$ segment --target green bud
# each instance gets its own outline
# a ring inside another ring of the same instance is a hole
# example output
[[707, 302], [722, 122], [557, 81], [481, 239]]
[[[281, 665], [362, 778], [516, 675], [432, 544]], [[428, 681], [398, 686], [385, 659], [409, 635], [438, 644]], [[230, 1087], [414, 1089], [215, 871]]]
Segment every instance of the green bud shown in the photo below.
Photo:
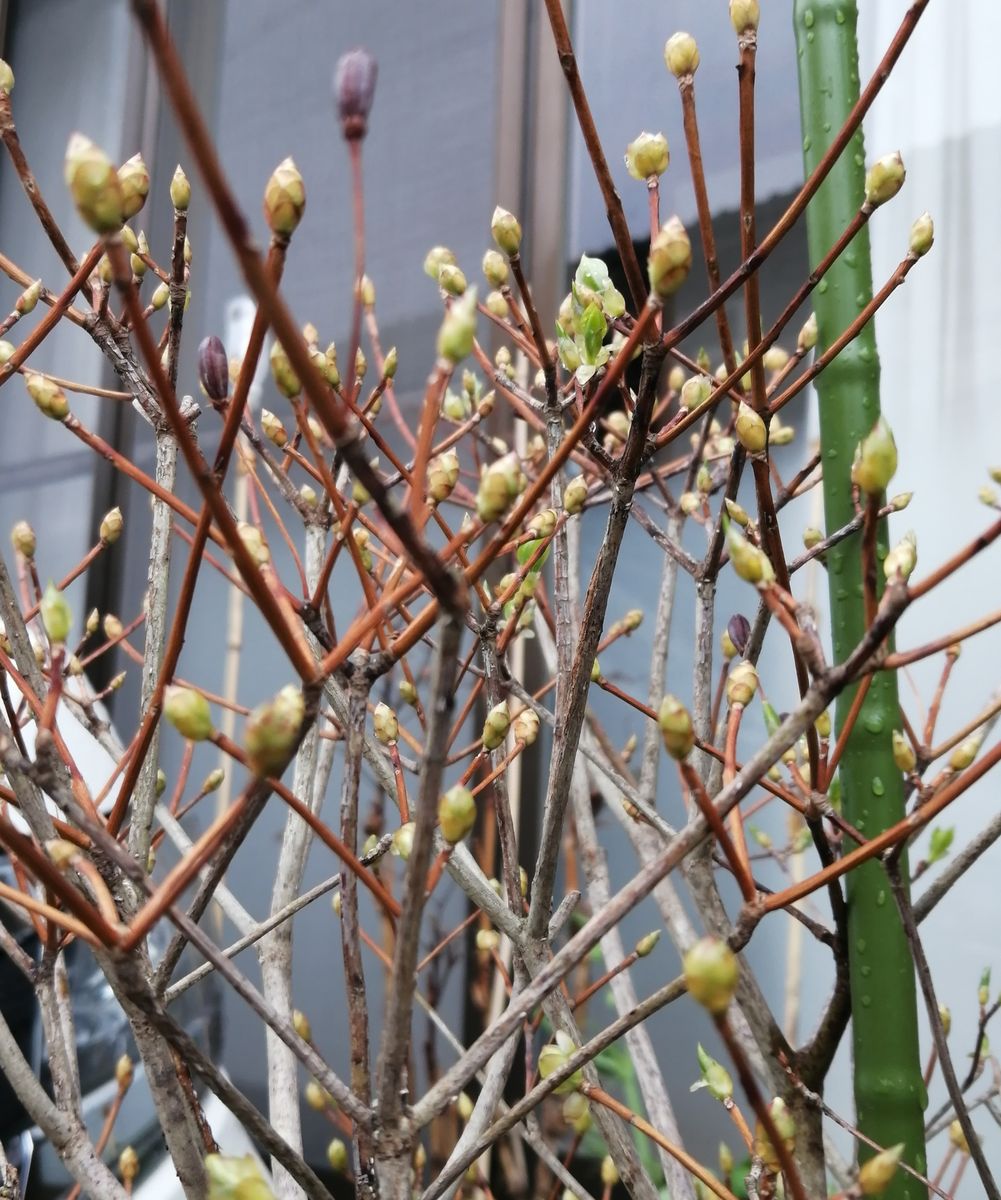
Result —
[[22, 316], [31, 313], [37, 305], [42, 289], [42, 279], [37, 279], [22, 292], [15, 303], [15, 311]]
[[288, 398], [293, 398], [301, 393], [302, 387], [300, 380], [293, 370], [287, 354], [280, 342], [276, 340], [272, 345], [269, 355], [270, 365], [274, 381], [279, 391]]
[[[783, 1100], [777, 1097], [771, 1103], [769, 1110], [774, 1125], [787, 1150], [791, 1153], [795, 1148], [795, 1138], [796, 1130], [795, 1123]], [[762, 1160], [769, 1171], [776, 1172], [780, 1169], [781, 1163], [776, 1150], [762, 1123], [758, 1122], [755, 1128], [753, 1153]]]
[[492, 751], [502, 746], [510, 726], [510, 718], [506, 702], [502, 701], [489, 711], [485, 720], [482, 733], [482, 745], [485, 750]]
[[172, 177], [169, 189], [169, 194], [173, 207], [179, 211], [186, 211], [190, 202], [191, 191], [190, 184], [185, 173], [178, 164]]
[[590, 1107], [587, 1098], [579, 1092], [574, 1092], [563, 1101], [562, 1110], [563, 1118], [576, 1134], [581, 1136], [587, 1132], [591, 1125]]
[[273, 1200], [273, 1193], [261, 1174], [257, 1161], [252, 1155], [248, 1154], [240, 1158], [218, 1154], [210, 1154], [205, 1157], [204, 1162], [209, 1182], [208, 1200]]
[[859, 1188], [863, 1196], [878, 1196], [884, 1194], [896, 1174], [905, 1147], [903, 1143], [899, 1143], [878, 1153], [861, 1165], [859, 1172]]
[[108, 157], [90, 139], [79, 133], [74, 133], [71, 137], [66, 152], [64, 168], [65, 181], [78, 212], [90, 229], [98, 234], [115, 232], [120, 229], [125, 219], [124, 200], [118, 174]]
[[303, 178], [291, 157], [286, 157], [271, 174], [265, 187], [263, 204], [265, 217], [272, 233], [283, 236], [289, 236], [295, 231], [302, 217], [306, 201]]
[[619, 1174], [614, 1162], [610, 1155], [605, 1155], [601, 1161], [600, 1170], [600, 1177], [603, 1185], [607, 1188], [613, 1188], [619, 1181]]
[[745, 528], [749, 525], [750, 521], [749, 515], [743, 507], [733, 500], [726, 498], [724, 502], [727, 513], [732, 521]]
[[452, 251], [446, 247], [434, 245], [424, 258], [423, 269], [428, 276], [437, 282], [442, 266], [455, 264], [456, 260]]
[[32, 373], [25, 376], [25, 385], [29, 394], [40, 411], [51, 419], [62, 421], [69, 415], [69, 405], [64, 392], [52, 381], [43, 375]]
[[519, 253], [522, 237], [522, 228], [514, 215], [501, 207], [497, 205], [491, 219], [491, 233], [500, 250], [512, 258]]
[[386, 354], [383, 363], [383, 374], [384, 378], [391, 380], [395, 378], [398, 366], [398, 352], [396, 346], [392, 346]]
[[809, 550], [824, 540], [823, 532], [818, 528], [813, 526], [809, 526], [803, 530], [802, 539], [804, 547]]
[[257, 775], [265, 776], [284, 769], [297, 743], [305, 711], [305, 703], [302, 691], [292, 683], [282, 688], [273, 699], [255, 708], [248, 718], [244, 733], [244, 744], [249, 764]]
[[284, 447], [288, 441], [288, 435], [282, 421], [270, 410], [262, 409], [260, 420], [262, 432], [277, 447]]
[[934, 242], [934, 223], [929, 213], [925, 212], [912, 223], [909, 236], [909, 252], [918, 257], [924, 256], [930, 249]]
[[415, 706], [417, 702], [418, 696], [415, 686], [408, 680], [404, 678], [399, 681], [398, 687], [399, 695], [404, 702], [411, 706]]
[[688, 993], [699, 1003], [715, 1016], [725, 1012], [736, 989], [739, 976], [739, 964], [737, 958], [724, 941], [713, 937], [705, 937], [694, 943], [683, 957], [683, 973]]
[[745, 706], [751, 702], [758, 686], [758, 676], [753, 664], [745, 660], [734, 666], [727, 677], [726, 692], [728, 703], [732, 706], [738, 705]]
[[653, 292], [662, 299], [671, 295], [682, 285], [691, 267], [692, 253], [690, 240], [682, 222], [675, 215], [664, 225], [651, 243], [648, 266], [649, 279]]
[[19, 521], [14, 526], [11, 533], [11, 539], [14, 549], [27, 561], [33, 560], [36, 552], [37, 542], [34, 530], [27, 521]]
[[476, 287], [468, 288], [459, 300], [452, 304], [441, 325], [437, 341], [438, 356], [454, 367], [472, 352], [476, 329]]
[[373, 727], [376, 738], [381, 744], [391, 746], [397, 744], [399, 733], [399, 726], [397, 717], [393, 709], [381, 701], [375, 708], [373, 714]]
[[670, 37], [665, 44], [664, 53], [665, 64], [671, 73], [678, 79], [693, 75], [700, 63], [700, 56], [695, 39], [689, 34], [685, 32], [677, 32]]
[[954, 771], [963, 771], [972, 764], [980, 748], [983, 738], [983, 733], [975, 733], [959, 744], [951, 753], [948, 765]]
[[865, 180], [865, 200], [872, 206], [878, 206], [892, 199], [899, 191], [904, 183], [906, 172], [899, 152], [895, 152], [878, 159], [868, 170]]
[[237, 527], [238, 533], [244, 546], [257, 566], [263, 566], [270, 561], [270, 551], [263, 534], [258, 527], [247, 522], [240, 522]]
[[476, 497], [477, 512], [481, 520], [486, 523], [501, 518], [522, 489], [524, 478], [517, 455], [512, 451], [484, 467]]
[[571, 516], [582, 512], [588, 493], [588, 486], [583, 476], [576, 476], [567, 482], [564, 490], [563, 501], [565, 511]]
[[144, 207], [150, 186], [150, 176], [149, 171], [141, 155], [137, 153], [123, 164], [117, 171], [122, 197], [122, 210], [127, 220], [136, 214]]
[[170, 298], [169, 287], [166, 283], [160, 283], [152, 294], [150, 301], [152, 308], [156, 311], [162, 310], [167, 304]]
[[167, 784], [167, 778], [165, 773], [162, 769], [158, 768], [156, 775], [155, 786], [155, 795], [159, 798], [165, 792]]
[[202, 784], [200, 791], [201, 795], [208, 795], [218, 790], [222, 783], [225, 777], [225, 771], [221, 768], [215, 768], [206, 777]]
[[8, 63], [4, 60], [0, 59], [0, 91], [5, 91], [8, 95], [14, 90], [14, 75], [12, 70]]
[[643, 132], [626, 147], [625, 162], [630, 175], [637, 180], [643, 180], [663, 175], [669, 165], [670, 157], [667, 140], [662, 133], [654, 134]]
[[877, 496], [884, 492], [897, 470], [897, 450], [891, 429], [884, 417], [880, 416], [870, 432], [857, 448], [852, 468], [852, 480], [866, 495]]
[[494, 290], [488, 293], [483, 304], [491, 314], [499, 319], [504, 320], [509, 316], [510, 308], [508, 303], [503, 294], [499, 291]]
[[171, 684], [165, 691], [163, 711], [167, 719], [182, 736], [191, 741], [203, 741], [211, 737], [214, 731], [209, 705], [204, 695], [190, 688]]
[[40, 603], [40, 613], [45, 631], [52, 644], [63, 644], [67, 640], [72, 624], [72, 611], [63, 593], [50, 582], [47, 586]]
[[454, 264], [443, 264], [439, 271], [438, 278], [438, 284], [447, 294], [457, 297], [463, 295], [467, 288], [466, 278], [461, 268]]
[[643, 958], [649, 955], [655, 948], [660, 938], [661, 934], [661, 930], [654, 930], [649, 933], [638, 940], [635, 946], [635, 952], [639, 958]]
[[509, 268], [504, 256], [494, 249], [490, 249], [485, 252], [482, 262], [482, 271], [488, 282], [494, 288], [501, 288], [506, 284], [509, 276]]
[[667, 752], [678, 761], [685, 759], [694, 747], [695, 735], [691, 717], [686, 707], [675, 696], [667, 695], [662, 701], [658, 715], [658, 723]]
[[699, 1084], [694, 1085], [692, 1091], [696, 1090], [700, 1086], [705, 1086], [713, 1097], [722, 1102], [732, 1099], [733, 1093], [733, 1082], [731, 1076], [722, 1065], [705, 1051], [701, 1044], [697, 1044], [697, 1056], [702, 1078]]
[[[547, 1045], [540, 1051], [537, 1065], [539, 1076], [544, 1080], [561, 1068], [577, 1049], [571, 1038], [562, 1030], [557, 1032], [555, 1042]], [[579, 1069], [554, 1089], [556, 1094], [562, 1095], [577, 1091], [583, 1081], [583, 1069]]]
[[454, 844], [462, 840], [471, 830], [475, 824], [477, 811], [475, 798], [470, 790], [457, 784], [440, 798], [438, 809], [438, 818], [442, 835], [449, 843]]
[[590, 681], [593, 683], [597, 683], [602, 678], [599, 660], [595, 658], [592, 664], [590, 675]]
[[770, 561], [765, 553], [746, 539], [739, 531], [735, 523], [729, 523], [726, 532], [727, 543], [731, 561], [738, 576], [747, 582], [754, 584], [768, 584], [775, 580], [774, 570]]
[[907, 581], [915, 568], [917, 559], [916, 536], [913, 531], [909, 531], [886, 555], [883, 566], [886, 579], [896, 578]]
[[742, 400], [739, 405], [735, 425], [735, 430], [737, 438], [746, 451], [752, 454], [757, 454], [763, 452], [768, 440], [768, 433], [763, 418], [749, 405]]

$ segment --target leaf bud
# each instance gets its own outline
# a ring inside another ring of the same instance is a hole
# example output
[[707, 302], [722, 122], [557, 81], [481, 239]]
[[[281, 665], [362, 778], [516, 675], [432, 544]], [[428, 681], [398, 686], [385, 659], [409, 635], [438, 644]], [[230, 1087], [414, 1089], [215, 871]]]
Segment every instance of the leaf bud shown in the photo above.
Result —
[[394, 379], [397, 372], [398, 364], [398, 351], [395, 345], [389, 349], [384, 358], [383, 365], [383, 377], [388, 380]]
[[[789, 1152], [794, 1151], [796, 1130], [795, 1123], [782, 1098], [776, 1097], [769, 1106], [769, 1111], [776, 1130]], [[762, 1159], [769, 1171], [778, 1172], [781, 1167], [781, 1161], [763, 1124], [756, 1123], [753, 1147], [753, 1153]]]
[[130, 1185], [138, 1175], [140, 1164], [137, 1152], [131, 1145], [126, 1145], [120, 1153], [118, 1160], [118, 1169], [123, 1182]]
[[712, 1014], [719, 1015], [725, 1012], [736, 989], [739, 976], [739, 965], [737, 957], [725, 942], [715, 937], [704, 937], [693, 944], [683, 957], [683, 973], [688, 993]]
[[411, 706], [416, 706], [418, 698], [417, 690], [412, 682], [404, 678], [399, 681], [398, 688], [400, 698], [407, 704]]
[[252, 559], [257, 566], [262, 566], [270, 561], [270, 551], [263, 534], [258, 527], [247, 522], [240, 522], [237, 527], [238, 533], [243, 544]]
[[475, 799], [470, 790], [460, 785], [456, 785], [441, 796], [438, 808], [438, 817], [442, 835], [450, 844], [455, 844], [468, 834], [475, 824], [477, 812]]
[[40, 604], [40, 613], [45, 631], [52, 644], [64, 644], [72, 627], [72, 611], [63, 593], [50, 582], [44, 591]]
[[451, 250], [443, 246], [434, 246], [426, 254], [423, 265], [424, 273], [437, 282], [442, 267], [446, 265], [454, 265], [456, 261], [455, 256]]
[[191, 191], [190, 184], [186, 175], [181, 166], [177, 165], [173, 174], [169, 188], [169, 193], [172, 205], [178, 211], [186, 211], [190, 203]]
[[295, 1031], [301, 1039], [307, 1042], [311, 1042], [311, 1026], [308, 1017], [298, 1009], [294, 1009], [292, 1016], [292, 1024]]
[[222, 783], [225, 777], [225, 771], [221, 768], [214, 768], [205, 778], [200, 789], [200, 793], [202, 796], [210, 794], [218, 790]]
[[500, 291], [495, 290], [488, 293], [484, 301], [484, 305], [491, 314], [501, 320], [505, 319], [509, 316], [510, 310], [508, 302], [504, 296]]
[[69, 405], [64, 392], [48, 377], [34, 373], [25, 375], [25, 386], [34, 403], [43, 414], [54, 420], [63, 421], [69, 414]]
[[482, 732], [482, 745], [485, 750], [492, 751], [502, 746], [510, 726], [510, 717], [506, 702], [502, 702], [491, 708], [486, 717]]
[[897, 151], [877, 159], [865, 174], [865, 200], [872, 207], [879, 206], [893, 198], [900, 190], [905, 180], [906, 172], [900, 153]]
[[563, 501], [565, 511], [571, 516], [581, 512], [587, 499], [588, 489], [587, 483], [583, 476], [578, 475], [569, 480], [564, 490]]
[[475, 942], [477, 950], [483, 953], [488, 954], [497, 950], [500, 944], [500, 937], [496, 930], [490, 929], [479, 929], [476, 934], [475, 938]]
[[491, 233], [499, 249], [510, 257], [518, 256], [522, 239], [522, 230], [519, 222], [513, 214], [497, 205], [491, 219]]
[[754, 584], [768, 584], [775, 580], [774, 570], [770, 561], [765, 553], [745, 538], [734, 523], [730, 523], [727, 528], [726, 538], [731, 561], [738, 576], [747, 582]]
[[611, 1156], [606, 1154], [602, 1159], [600, 1167], [600, 1177], [603, 1185], [607, 1188], [613, 1188], [619, 1181], [619, 1173]]
[[441, 503], [450, 496], [458, 480], [459, 474], [459, 460], [455, 449], [449, 449], [434, 457], [428, 464], [427, 486], [428, 494], [435, 503]]
[[909, 252], [917, 257], [922, 257], [930, 250], [934, 242], [934, 223], [929, 213], [925, 212], [914, 221], [911, 227], [909, 235]]
[[537, 739], [540, 727], [540, 718], [534, 710], [525, 707], [515, 718], [513, 724], [513, 735], [516, 742], [520, 742], [525, 746], [531, 746]]
[[524, 478], [517, 455], [513, 452], [509, 452], [486, 466], [482, 474], [476, 498], [477, 514], [485, 524], [500, 518], [505, 513], [522, 489]]
[[250, 1154], [238, 1157], [213, 1153], [205, 1156], [204, 1163], [209, 1181], [209, 1197], [213, 1200], [271, 1200], [272, 1192], [262, 1176], [256, 1158]]
[[733, 1093], [733, 1082], [729, 1073], [719, 1062], [709, 1055], [699, 1042], [697, 1046], [697, 1056], [702, 1077], [700, 1083], [695, 1085], [692, 1090], [696, 1090], [700, 1086], [706, 1087], [714, 1098], [722, 1102], [732, 1099]]
[[771, 372], [775, 372], [783, 369], [789, 361], [789, 356], [788, 352], [778, 345], [772, 345], [764, 354], [762, 358], [762, 364], [766, 371]]
[[886, 555], [883, 565], [886, 579], [896, 578], [906, 581], [913, 572], [917, 561], [916, 536], [913, 531], [908, 531], [900, 541]]
[[669, 165], [670, 157], [667, 139], [662, 133], [652, 134], [644, 131], [632, 142], [627, 147], [625, 158], [626, 167], [630, 175], [637, 180], [645, 180], [663, 175]]
[[750, 454], [757, 454], [763, 452], [768, 440], [768, 433], [763, 418], [749, 405], [742, 400], [739, 404], [735, 424], [735, 430], [738, 441]]
[[20, 295], [15, 303], [15, 311], [21, 316], [29, 314], [34, 310], [41, 295], [42, 285], [41, 279], [35, 279]]
[[4, 60], [0, 58], [0, 91], [6, 92], [8, 95], [14, 90], [14, 74], [8, 63]]
[[437, 342], [437, 350], [439, 357], [454, 367], [472, 352], [476, 328], [476, 287], [467, 289], [459, 300], [452, 304], [445, 316], [439, 331]]
[[878, 1196], [883, 1194], [896, 1174], [905, 1147], [904, 1143], [898, 1143], [870, 1157], [860, 1168], [858, 1180], [861, 1196]]
[[816, 315], [812, 311], [798, 334], [797, 345], [799, 350], [805, 352], [811, 350], [816, 346], [818, 339], [818, 325]]
[[287, 432], [281, 420], [270, 410], [262, 409], [260, 419], [262, 432], [273, 444], [280, 448], [286, 445], [288, 441]]
[[482, 262], [482, 271], [489, 284], [494, 288], [502, 288], [507, 282], [509, 275], [509, 268], [504, 256], [494, 249], [489, 249], [485, 252]]
[[141, 155], [137, 153], [123, 164], [117, 171], [122, 197], [122, 210], [125, 218], [128, 219], [137, 214], [144, 206], [150, 187], [150, 173]]
[[638, 958], [643, 958], [649, 955], [655, 948], [660, 938], [661, 934], [661, 930], [654, 930], [640, 938], [635, 945], [634, 950]]
[[741, 34], [747, 31], [757, 30], [760, 18], [760, 5], [758, 0], [729, 0], [729, 10], [731, 22], [736, 33]]
[[11, 539], [14, 549], [27, 561], [33, 560], [36, 552], [37, 542], [35, 533], [31, 525], [27, 521], [23, 520], [17, 522], [13, 527], [11, 534]]
[[134, 1075], [134, 1069], [132, 1060], [128, 1054], [122, 1054], [117, 1060], [114, 1073], [117, 1084], [121, 1092], [127, 1091], [133, 1081]]
[[658, 714], [658, 723], [667, 752], [674, 758], [680, 761], [686, 758], [694, 747], [695, 735], [691, 717], [686, 707], [674, 696], [668, 695], [663, 698]]
[[303, 178], [291, 157], [287, 157], [275, 169], [269, 178], [265, 187], [263, 203], [265, 218], [273, 234], [288, 237], [294, 232], [301, 220], [306, 202]]
[[969, 1155], [970, 1151], [969, 1143], [958, 1119], [955, 1119], [950, 1123], [948, 1131], [950, 1144], [963, 1155]]
[[740, 705], [745, 706], [751, 702], [758, 686], [758, 677], [754, 665], [745, 660], [733, 667], [727, 678], [726, 691], [728, 703], [732, 706]]
[[866, 495], [877, 496], [884, 492], [897, 470], [897, 450], [891, 429], [884, 417], [880, 416], [870, 432], [857, 448], [852, 468], [852, 481]]
[[391, 746], [397, 744], [399, 733], [399, 728], [397, 716], [392, 708], [383, 702], [379, 702], [373, 712], [373, 727], [376, 738], [381, 744]]
[[[539, 1077], [545, 1079], [564, 1066], [577, 1049], [569, 1035], [561, 1030], [556, 1033], [555, 1041], [544, 1046], [539, 1054], [537, 1065]], [[554, 1089], [555, 1094], [562, 1095], [577, 1091], [583, 1081], [583, 1069], [579, 1069]]]
[[297, 743], [305, 711], [305, 702], [301, 689], [289, 683], [279, 691], [273, 699], [262, 704], [253, 710], [248, 718], [244, 733], [244, 744], [249, 764], [258, 776], [265, 776], [284, 769]]
[[324, 1111], [334, 1106], [333, 1097], [314, 1079], [310, 1079], [306, 1084], [304, 1090], [304, 1097], [308, 1106], [315, 1111]]
[[591, 1123], [590, 1108], [587, 1098], [579, 1092], [575, 1092], [565, 1098], [562, 1107], [562, 1115], [567, 1124], [572, 1128], [577, 1135], [581, 1136], [589, 1130]]
[[124, 519], [120, 508], [116, 506], [104, 515], [100, 525], [99, 534], [101, 542], [105, 545], [114, 544], [120, 538], [124, 525]]
[[156, 311], [162, 310], [167, 304], [169, 300], [169, 286], [165, 283], [160, 283], [152, 294], [150, 301], [151, 307]]
[[347, 1170], [349, 1159], [347, 1146], [343, 1140], [335, 1137], [329, 1143], [326, 1150], [327, 1161], [333, 1171], [337, 1174], [344, 1174]]
[[700, 63], [700, 56], [695, 39], [689, 34], [685, 32], [676, 32], [667, 40], [664, 50], [664, 57], [665, 63], [670, 72], [678, 79], [693, 75]]
[[726, 497], [724, 503], [729, 518], [745, 529], [750, 524], [750, 517], [744, 508], [735, 501]]
[[79, 214], [92, 231], [99, 234], [120, 230], [125, 218], [122, 190], [117, 171], [104, 152], [87, 137], [75, 132], [70, 139], [65, 156], [64, 175], [66, 184]]
[[975, 733], [956, 746], [949, 758], [948, 766], [954, 771], [963, 771], [972, 764], [980, 748], [983, 737], [983, 733]]
[[208, 702], [202, 694], [193, 689], [177, 685], [169, 685], [165, 691], [163, 711], [167, 719], [182, 736], [191, 741], [202, 741], [211, 737], [214, 731]]
[[648, 265], [648, 272], [652, 290], [661, 299], [668, 297], [680, 288], [688, 274], [692, 261], [691, 243], [683, 224], [675, 215], [661, 229], [651, 243]]
[[279, 391], [288, 398], [293, 398], [301, 392], [301, 383], [293, 370], [287, 354], [280, 342], [276, 340], [272, 345], [269, 355], [270, 365], [274, 381]]
[[438, 275], [438, 283], [442, 290], [448, 294], [457, 297], [463, 295], [467, 288], [467, 281], [463, 271], [457, 264], [446, 263], [442, 265]]

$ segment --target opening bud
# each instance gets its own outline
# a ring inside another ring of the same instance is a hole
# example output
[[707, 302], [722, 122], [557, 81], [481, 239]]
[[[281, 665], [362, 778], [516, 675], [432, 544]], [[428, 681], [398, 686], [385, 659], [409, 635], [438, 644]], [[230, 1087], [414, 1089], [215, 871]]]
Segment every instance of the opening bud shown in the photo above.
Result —
[[648, 272], [652, 290], [660, 298], [667, 298], [681, 287], [691, 267], [692, 257], [691, 243], [683, 224], [675, 215], [661, 229], [651, 243], [648, 265]]
[[540, 718], [534, 710], [526, 708], [521, 711], [513, 722], [513, 735], [516, 741], [523, 743], [525, 747], [533, 745], [537, 738], [540, 727]]
[[668, 142], [662, 133], [653, 134], [644, 131], [632, 142], [627, 147], [625, 158], [626, 167], [632, 177], [638, 180], [646, 180], [663, 175], [669, 165], [670, 157]]
[[714, 1098], [722, 1102], [732, 1099], [733, 1093], [733, 1081], [728, 1071], [716, 1060], [705, 1051], [701, 1044], [697, 1044], [697, 1056], [701, 1073], [701, 1080], [694, 1085], [691, 1090], [695, 1091], [702, 1087], [706, 1087]]
[[[569, 1035], [561, 1030], [556, 1033], [555, 1042], [545, 1045], [540, 1052], [537, 1063], [539, 1076], [544, 1079], [561, 1069], [578, 1048]], [[556, 1094], [563, 1095], [577, 1091], [583, 1081], [583, 1069], [578, 1069], [554, 1089]]]

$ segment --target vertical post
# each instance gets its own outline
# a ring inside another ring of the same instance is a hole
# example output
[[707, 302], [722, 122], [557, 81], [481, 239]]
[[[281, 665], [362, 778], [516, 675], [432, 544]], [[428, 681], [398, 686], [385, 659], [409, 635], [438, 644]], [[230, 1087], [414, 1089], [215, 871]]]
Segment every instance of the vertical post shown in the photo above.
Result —
[[[922, 1113], [926, 1098], [920, 1068], [914, 968], [883, 865], [874, 861], [847, 875], [848, 931], [854, 1061], [854, 1087], [858, 1124], [865, 1134], [883, 1146], [905, 1143], [905, 1161], [923, 1174], [925, 1159]], [[805, 169], [811, 172], [860, 94], [855, 4], [844, 0], [794, 0]], [[879, 365], [872, 323], [818, 378], [826, 529], [834, 530], [854, 516], [850, 470], [855, 448], [879, 416]], [[904, 816], [903, 779], [892, 758], [891, 733], [900, 719], [895, 675], [876, 675], [839, 766], [845, 817], [870, 837]], [[810, 262], [816, 265], [854, 215], [863, 198], [865, 167], [863, 136], [860, 129], [806, 211]], [[815, 300], [821, 350], [838, 336], [873, 295], [868, 230], [863, 228], [817, 290]], [[828, 560], [833, 651], [841, 662], [865, 632], [860, 538], [857, 534], [831, 549]], [[926, 1187], [900, 1172], [885, 1195], [895, 1200], [925, 1200]], [[839, 698], [837, 714], [839, 729], [855, 692], [850, 689]], [[885, 524], [879, 531], [880, 560], [886, 548]]]

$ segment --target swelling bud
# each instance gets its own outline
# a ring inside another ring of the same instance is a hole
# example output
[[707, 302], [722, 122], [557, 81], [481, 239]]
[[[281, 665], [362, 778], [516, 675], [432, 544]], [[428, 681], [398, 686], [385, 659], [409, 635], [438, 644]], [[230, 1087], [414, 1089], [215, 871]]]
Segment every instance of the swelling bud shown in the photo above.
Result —
[[735, 992], [739, 977], [739, 964], [736, 956], [724, 941], [713, 937], [704, 937], [695, 943], [683, 957], [683, 973], [688, 993], [713, 1015], [720, 1015], [725, 1012]]

